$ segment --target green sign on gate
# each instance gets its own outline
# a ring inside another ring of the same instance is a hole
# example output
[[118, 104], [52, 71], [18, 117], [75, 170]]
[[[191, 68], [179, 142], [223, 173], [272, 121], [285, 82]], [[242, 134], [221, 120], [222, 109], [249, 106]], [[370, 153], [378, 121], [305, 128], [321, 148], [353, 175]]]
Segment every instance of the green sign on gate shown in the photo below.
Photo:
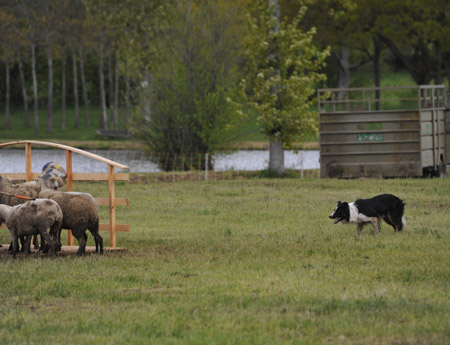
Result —
[[357, 141], [362, 142], [371, 142], [382, 141], [384, 140], [383, 135], [383, 133], [360, 133], [358, 134], [357, 135]]

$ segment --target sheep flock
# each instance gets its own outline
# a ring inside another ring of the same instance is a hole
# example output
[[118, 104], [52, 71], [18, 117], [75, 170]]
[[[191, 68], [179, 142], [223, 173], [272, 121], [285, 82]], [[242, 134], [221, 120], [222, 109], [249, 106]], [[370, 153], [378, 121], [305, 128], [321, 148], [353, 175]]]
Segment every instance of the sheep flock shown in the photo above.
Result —
[[[33, 238], [34, 248], [46, 252], [50, 250], [54, 256], [61, 248], [61, 229], [70, 229], [80, 245], [76, 255], [84, 255], [87, 238], [86, 230], [89, 230], [94, 238], [97, 253], [103, 254], [103, 240], [99, 233], [99, 225], [98, 206], [92, 195], [88, 193], [58, 191], [64, 184], [67, 178], [67, 174], [63, 167], [55, 162], [48, 162], [43, 167], [37, 180], [18, 184], [4, 176], [0, 175], [0, 225], [4, 223], [11, 233], [11, 244], [9, 248], [14, 258], [19, 250], [19, 239], [22, 246], [20, 250], [25, 252], [26, 257], [31, 251], [31, 239]], [[41, 239], [41, 244], [37, 243], [39, 234]]]

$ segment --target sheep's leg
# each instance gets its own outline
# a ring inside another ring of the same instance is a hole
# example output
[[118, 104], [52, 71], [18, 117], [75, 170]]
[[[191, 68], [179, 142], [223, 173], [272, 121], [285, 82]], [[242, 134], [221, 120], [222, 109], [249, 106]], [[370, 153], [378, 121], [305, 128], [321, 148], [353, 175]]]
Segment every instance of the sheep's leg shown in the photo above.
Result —
[[48, 232], [49, 229], [45, 229], [47, 230], [40, 230], [40, 233], [42, 237], [47, 243], [50, 248], [53, 255], [54, 256], [56, 256], [56, 253], [55, 249], [54, 244]]
[[90, 231], [94, 238], [96, 247], [96, 253], [98, 253], [100, 249], [100, 254], [103, 254], [103, 240], [98, 231], [98, 224], [96, 228], [92, 230], [90, 228]]
[[41, 245], [39, 249], [39, 251], [42, 251], [44, 253], [48, 253], [49, 249], [49, 245], [43, 236], [41, 234]]
[[[39, 249], [39, 243], [38, 236], [37, 234], [33, 236], [33, 245], [34, 249]], [[41, 240], [42, 242], [42, 237]]]
[[60, 240], [61, 227], [61, 223], [60, 222], [55, 222], [51, 228], [50, 233], [50, 234], [55, 243], [55, 250], [57, 251], [61, 251], [62, 246]]
[[23, 252], [25, 251], [25, 247], [26, 237], [24, 236], [19, 236], [20, 242], [20, 251]]
[[103, 253], [103, 240], [101, 236], [97, 233], [93, 233], [94, 239], [95, 239], [96, 249], [96, 253], [104, 254]]
[[80, 256], [85, 254], [86, 240], [86, 235], [81, 231], [77, 229], [72, 229], [72, 232], [77, 239], [79, 243], [79, 248], [77, 252], [76, 253], [77, 256]]
[[16, 257], [17, 252], [19, 252], [19, 241], [17, 237], [16, 238], [14, 242], [13, 240], [13, 258], [17, 258]]
[[31, 252], [31, 243], [32, 235], [29, 235], [25, 237], [25, 255], [27, 259], [28, 257]]
[[11, 228], [13, 229], [10, 229], [10, 233], [12, 241], [12, 257], [15, 258], [17, 253], [19, 250], [19, 246], [17, 232], [16, 234], [15, 228]]

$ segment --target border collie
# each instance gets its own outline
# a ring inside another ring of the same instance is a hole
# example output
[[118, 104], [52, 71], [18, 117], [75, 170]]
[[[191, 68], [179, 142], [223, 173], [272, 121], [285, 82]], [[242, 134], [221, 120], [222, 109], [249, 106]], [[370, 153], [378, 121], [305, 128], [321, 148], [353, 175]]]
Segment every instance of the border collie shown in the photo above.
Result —
[[375, 234], [379, 233], [381, 219], [393, 227], [396, 232], [400, 232], [407, 223], [403, 214], [404, 212], [405, 203], [397, 197], [391, 194], [382, 194], [369, 199], [359, 199], [354, 202], [350, 203], [338, 201], [337, 206], [334, 211], [329, 217], [330, 219], [334, 219], [334, 224], [341, 222], [345, 224], [352, 223], [357, 224], [356, 234], [359, 235], [364, 225], [370, 223], [374, 226]]

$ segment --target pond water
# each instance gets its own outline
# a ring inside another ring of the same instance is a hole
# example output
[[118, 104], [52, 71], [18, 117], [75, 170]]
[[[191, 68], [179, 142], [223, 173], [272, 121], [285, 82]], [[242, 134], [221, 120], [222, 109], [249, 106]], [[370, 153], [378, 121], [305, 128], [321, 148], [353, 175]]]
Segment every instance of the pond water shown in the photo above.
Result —
[[[240, 150], [231, 152], [221, 152], [211, 157], [215, 171], [224, 171], [233, 170], [240, 171], [261, 170], [268, 169], [269, 151], [251, 150]], [[157, 160], [160, 159], [160, 155], [151, 155], [141, 151], [123, 150], [88, 150], [93, 153], [119, 163], [129, 166], [131, 172], [156, 172], [161, 171], [156, 164]], [[288, 169], [306, 170], [311, 169], [319, 169], [319, 151], [300, 151], [296, 152], [287, 150], [285, 152], [285, 167]], [[18, 149], [0, 149], [0, 173], [12, 173], [25, 172], [25, 155], [24, 150]], [[65, 150], [39, 149], [32, 149], [32, 172], [39, 172], [45, 163], [51, 161], [55, 161], [64, 166], [66, 165]], [[72, 157], [73, 172], [107, 172], [107, 164], [95, 160], [73, 152]], [[118, 173], [122, 170], [116, 169]]]

